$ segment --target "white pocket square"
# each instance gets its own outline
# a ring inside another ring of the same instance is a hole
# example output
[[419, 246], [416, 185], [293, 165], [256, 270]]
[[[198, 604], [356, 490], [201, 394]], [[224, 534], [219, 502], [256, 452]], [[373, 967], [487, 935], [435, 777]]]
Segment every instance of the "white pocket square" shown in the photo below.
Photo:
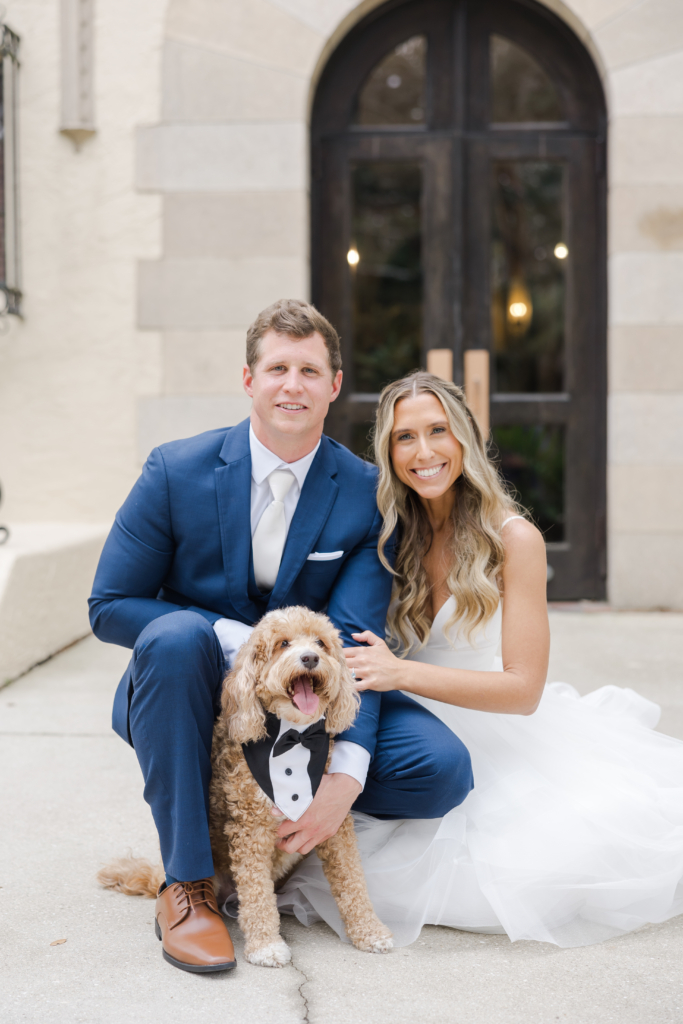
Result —
[[314, 552], [308, 555], [307, 560], [316, 561], [329, 561], [338, 559], [342, 557], [345, 551], [341, 550], [340, 551], [328, 552]]

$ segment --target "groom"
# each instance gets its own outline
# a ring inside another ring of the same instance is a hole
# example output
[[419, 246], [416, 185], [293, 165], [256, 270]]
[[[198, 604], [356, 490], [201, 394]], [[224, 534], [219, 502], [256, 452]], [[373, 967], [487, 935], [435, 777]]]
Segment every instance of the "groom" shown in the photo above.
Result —
[[[342, 379], [339, 337], [330, 323], [310, 304], [283, 299], [264, 310], [248, 330], [244, 388], [254, 403], [249, 421], [155, 448], [119, 513], [103, 550], [90, 601], [91, 625], [99, 639], [133, 649], [131, 661], [114, 698], [113, 729], [135, 748], [160, 841], [166, 881], [157, 898], [156, 920], [166, 960], [183, 969], [198, 972], [224, 970], [234, 965], [234, 952], [209, 882], [213, 872], [208, 823], [211, 741], [223, 677], [254, 623], [271, 609], [300, 604], [327, 613], [349, 646], [352, 633], [368, 630], [383, 636], [392, 578], [378, 560], [377, 542], [381, 524], [375, 501], [376, 469], [321, 433], [329, 405], [339, 394]], [[305, 854], [335, 833], [351, 807], [382, 818], [438, 818], [462, 801], [473, 786], [469, 757], [461, 742], [428, 711], [398, 691], [382, 694], [366, 690], [355, 725], [336, 742], [331, 764], [310, 807], [296, 822], [284, 821], [279, 829], [281, 849]]]

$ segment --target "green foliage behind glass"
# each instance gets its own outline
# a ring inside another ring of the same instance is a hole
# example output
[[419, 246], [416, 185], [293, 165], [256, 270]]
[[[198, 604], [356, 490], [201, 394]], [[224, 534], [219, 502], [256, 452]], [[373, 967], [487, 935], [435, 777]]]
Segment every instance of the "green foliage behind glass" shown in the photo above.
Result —
[[384, 162], [359, 162], [352, 170], [353, 205], [352, 243], [361, 258], [353, 272], [353, 388], [355, 392], [378, 393], [386, 383], [420, 367], [422, 354], [422, 285], [420, 209], [421, 173], [419, 165], [412, 162]]
[[546, 542], [559, 542], [564, 540], [564, 518], [565, 498], [564, 493], [565, 459], [564, 428], [560, 426], [521, 425], [495, 427], [492, 432], [493, 443], [498, 453], [502, 475], [510, 485], [518, 501], [528, 510], [544, 535]]

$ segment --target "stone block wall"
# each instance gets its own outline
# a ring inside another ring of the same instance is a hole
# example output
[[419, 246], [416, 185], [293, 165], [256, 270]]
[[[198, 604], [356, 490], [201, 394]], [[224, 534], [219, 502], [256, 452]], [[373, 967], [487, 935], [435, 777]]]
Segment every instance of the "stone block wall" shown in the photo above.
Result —
[[110, 520], [139, 471], [137, 444], [137, 397], [158, 390], [160, 335], [138, 329], [136, 312], [137, 260], [157, 256], [161, 249], [162, 198], [135, 188], [135, 126], [159, 120], [162, 46], [166, 0], [99, 2], [95, 4], [94, 135], [78, 148], [61, 131], [60, 0], [6, 0], [4, 18], [21, 37], [19, 89], [20, 229], [23, 268], [24, 320], [13, 319], [6, 333], [0, 333], [0, 477], [4, 498], [1, 517], [12, 522], [100, 522]]
[[607, 69], [610, 110], [609, 196], [609, 475], [608, 479], [610, 600], [619, 607], [683, 607], [683, 310], [683, 5], [665, 0], [648, 0], [644, 3], [614, 3], [600, 13], [593, 32]]
[[281, 296], [308, 296], [307, 128], [306, 115], [311, 76], [322, 36], [289, 12], [266, 2], [221, 4], [200, 0], [199, 4], [170, 1], [164, 47], [161, 124], [138, 130], [137, 187], [163, 196], [163, 253], [161, 259], [142, 263], [139, 270], [139, 324], [162, 331], [161, 394], [145, 407], [149, 431], [160, 433], [171, 418], [179, 431], [191, 422], [216, 427], [227, 420], [215, 418], [231, 408], [243, 415], [249, 411], [241, 385], [246, 328], [259, 310]]

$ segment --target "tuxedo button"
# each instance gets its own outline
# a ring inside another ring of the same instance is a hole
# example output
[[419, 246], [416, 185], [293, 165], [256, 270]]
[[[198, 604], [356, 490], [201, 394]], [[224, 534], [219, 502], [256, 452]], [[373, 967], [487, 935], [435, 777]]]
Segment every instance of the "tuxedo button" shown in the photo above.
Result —
[[297, 801], [299, 798], [298, 794], [293, 794], [291, 798], [293, 802], [294, 801]]
[[292, 774], [292, 770], [291, 768], [287, 768], [285, 769], [285, 773], [287, 776], [291, 776]]

